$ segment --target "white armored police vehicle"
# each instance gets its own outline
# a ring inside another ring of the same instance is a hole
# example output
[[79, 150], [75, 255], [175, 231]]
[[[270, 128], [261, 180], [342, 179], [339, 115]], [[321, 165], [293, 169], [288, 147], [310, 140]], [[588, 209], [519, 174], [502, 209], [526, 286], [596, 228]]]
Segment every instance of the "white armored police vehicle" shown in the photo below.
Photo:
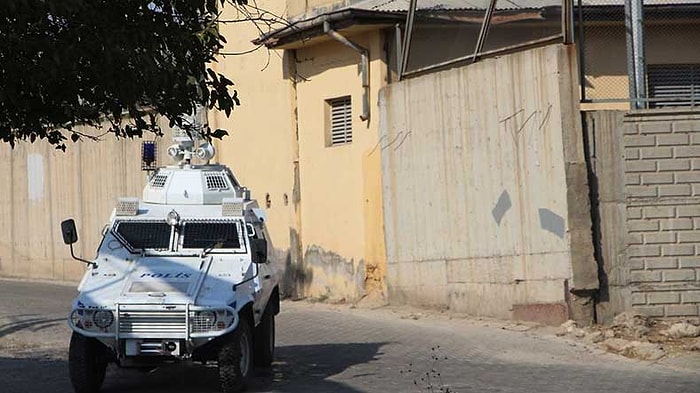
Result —
[[[114, 363], [121, 367], [148, 370], [171, 364], [186, 362], [199, 363], [214, 362], [218, 364], [221, 387], [224, 392], [238, 392], [244, 388], [254, 366], [269, 367], [273, 361], [275, 333], [275, 315], [279, 313], [280, 301], [276, 273], [268, 260], [269, 238], [265, 226], [265, 215], [247, 189], [241, 186], [226, 165], [208, 164], [214, 154], [213, 147], [207, 143], [197, 146], [190, 140], [169, 147], [168, 153], [179, 164], [160, 168], [151, 176], [143, 191], [143, 198], [118, 198], [94, 260], [86, 260], [75, 257], [72, 245], [78, 238], [74, 221], [70, 218], [62, 223], [63, 241], [71, 246], [71, 256], [88, 264], [87, 270], [78, 287], [79, 292], [67, 322], [73, 331], [69, 352], [70, 379], [76, 392], [96, 392], [101, 388], [108, 363]], [[196, 156], [207, 164], [193, 165], [191, 159]]]

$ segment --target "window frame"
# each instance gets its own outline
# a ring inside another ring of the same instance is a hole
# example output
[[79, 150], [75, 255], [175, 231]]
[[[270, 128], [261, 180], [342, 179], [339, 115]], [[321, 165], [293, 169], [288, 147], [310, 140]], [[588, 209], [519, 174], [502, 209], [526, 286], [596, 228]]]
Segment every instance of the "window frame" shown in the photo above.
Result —
[[[680, 63], [678, 64], [648, 64], [646, 72], [647, 76], [647, 92], [649, 100], [649, 108], [683, 108], [696, 107], [700, 106], [700, 63]], [[687, 89], [688, 95], [678, 95], [678, 91], [682, 92]], [[661, 90], [662, 95], [658, 95], [659, 86]], [[667, 82], [665, 84], [658, 82]]]
[[[324, 103], [325, 121], [325, 147], [335, 147], [349, 145], [353, 143], [353, 120], [352, 95], [345, 95], [342, 96], [326, 99]], [[342, 110], [341, 117], [342, 115], [343, 129], [339, 132], [335, 131], [333, 125], [335, 120], [333, 115], [336, 108], [335, 104], [339, 104], [339, 106]], [[340, 133], [342, 140], [340, 141], [336, 141], [336, 133]]]

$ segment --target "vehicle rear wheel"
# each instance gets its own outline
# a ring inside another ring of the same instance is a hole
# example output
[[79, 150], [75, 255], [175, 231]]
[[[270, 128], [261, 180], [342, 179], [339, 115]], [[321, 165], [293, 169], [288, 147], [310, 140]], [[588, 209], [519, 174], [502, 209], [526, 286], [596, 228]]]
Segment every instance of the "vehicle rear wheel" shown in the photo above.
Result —
[[219, 377], [222, 390], [225, 393], [237, 393], [242, 391], [245, 387], [252, 373], [253, 339], [249, 322], [242, 318], [238, 327], [221, 347], [218, 354], [218, 361]]
[[76, 393], [91, 393], [98, 392], [103, 384], [108, 363], [108, 349], [100, 342], [93, 338], [86, 337], [75, 332], [72, 333], [69, 349], [69, 374], [71, 382]]
[[255, 329], [254, 343], [255, 349], [254, 360], [257, 367], [270, 367], [274, 359], [275, 341], [275, 316], [268, 306], [265, 312], [260, 323]]

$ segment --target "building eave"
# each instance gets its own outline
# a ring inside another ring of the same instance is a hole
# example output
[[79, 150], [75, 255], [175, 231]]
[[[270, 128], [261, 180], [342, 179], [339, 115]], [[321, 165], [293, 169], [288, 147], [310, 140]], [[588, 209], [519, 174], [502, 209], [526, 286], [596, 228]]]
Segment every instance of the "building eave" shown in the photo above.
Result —
[[252, 42], [257, 45], [264, 45], [269, 48], [282, 49], [292, 49], [304, 46], [317, 37], [325, 36], [323, 25], [328, 22], [337, 30], [341, 30], [356, 26], [383, 28], [405, 20], [405, 13], [398, 12], [393, 13], [351, 9], [347, 9], [324, 14], [307, 19], [291, 23], [284, 27], [262, 35]]

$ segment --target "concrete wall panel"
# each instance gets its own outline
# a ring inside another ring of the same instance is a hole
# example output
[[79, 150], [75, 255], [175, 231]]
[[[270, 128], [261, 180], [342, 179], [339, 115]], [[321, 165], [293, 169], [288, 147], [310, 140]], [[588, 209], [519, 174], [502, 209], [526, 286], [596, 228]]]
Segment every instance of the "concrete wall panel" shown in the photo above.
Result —
[[[380, 102], [382, 138], [384, 203], [390, 294], [418, 303], [439, 300], [440, 304], [476, 314], [510, 316], [514, 304], [558, 303], [557, 310], [564, 306], [566, 289], [596, 289], [597, 283], [574, 274], [573, 263], [574, 248], [582, 248], [581, 272], [596, 274], [590, 234], [590, 221], [579, 215], [582, 210], [588, 214], [586, 170], [579, 122], [570, 118], [577, 105], [575, 98], [575, 63], [567, 46], [551, 46], [489, 60], [465, 67], [427, 75], [391, 85], [384, 90]], [[411, 277], [411, 272], [425, 271], [415, 266], [438, 260], [448, 261], [446, 275], [427, 281], [420, 277]], [[435, 291], [411, 290], [411, 284], [426, 283], [442, 289], [447, 284], [447, 297], [435, 300]], [[574, 207], [579, 195], [570, 189], [583, 192], [584, 204]], [[570, 288], [575, 281], [580, 287]]]
[[[118, 197], [123, 196], [140, 197], [146, 174], [140, 168], [141, 140], [117, 140], [105, 136], [102, 142], [81, 141], [75, 144], [69, 144], [66, 153], [59, 151], [40, 140], [34, 144], [20, 143], [13, 149], [6, 145], [0, 147], [0, 159], [7, 164], [7, 170], [0, 173], [0, 183], [8, 185], [0, 190], [0, 276], [65, 281], [78, 281], [85, 270], [85, 264], [71, 259], [69, 248], [63, 243], [59, 223], [66, 218], [74, 218], [79, 231], [79, 241], [75, 246], [76, 254], [89, 259], [93, 256], [101, 238], [101, 231], [106, 223]], [[159, 153], [164, 153], [166, 143], [159, 142]], [[161, 164], [169, 164], [162, 159]]]
[[[443, 308], [447, 307], [446, 300], [448, 297], [447, 272], [446, 261], [442, 260], [429, 261], [411, 262], [389, 264], [387, 274], [387, 283], [389, 292], [391, 297], [391, 301], [425, 306]], [[415, 295], [420, 292], [420, 296]]]

